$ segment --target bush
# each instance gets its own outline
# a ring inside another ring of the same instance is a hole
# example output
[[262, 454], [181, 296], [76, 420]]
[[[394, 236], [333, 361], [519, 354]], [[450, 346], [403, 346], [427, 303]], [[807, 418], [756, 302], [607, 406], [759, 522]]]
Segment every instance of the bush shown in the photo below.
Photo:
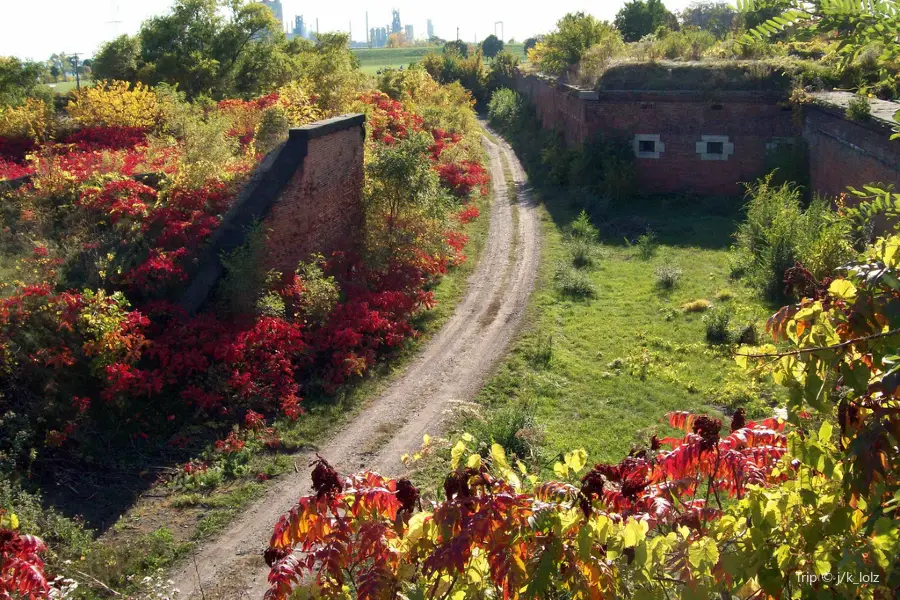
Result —
[[570, 228], [571, 234], [573, 238], [583, 240], [589, 242], [596, 242], [598, 235], [598, 231], [593, 225], [587, 213], [583, 209], [576, 219], [571, 223]]
[[148, 128], [157, 124], [160, 114], [160, 108], [157, 96], [152, 89], [140, 83], [136, 83], [132, 86], [126, 82], [120, 81], [105, 82], [101, 81], [90, 87], [85, 87], [78, 91], [72, 93], [72, 99], [66, 109], [73, 120], [83, 126], [111, 126]]
[[573, 266], [578, 269], [588, 268], [595, 266], [597, 250], [593, 242], [587, 240], [582, 238], [577, 238], [572, 240], [569, 246], [571, 253]]
[[475, 438], [489, 444], [483, 450], [490, 451], [489, 443], [496, 443], [501, 445], [508, 454], [514, 454], [520, 458], [526, 458], [534, 456], [541, 435], [536, 420], [536, 409], [534, 404], [527, 402], [521, 404], [511, 403], [501, 408], [489, 411], [483, 419], [477, 420], [470, 427], [471, 433]]
[[587, 273], [567, 267], [563, 267], [558, 270], [556, 276], [557, 283], [562, 294], [577, 299], [592, 298], [596, 296], [596, 289], [594, 284], [590, 277]]
[[848, 224], [838, 217], [825, 200], [816, 199], [805, 210], [802, 205], [800, 190], [790, 184], [773, 185], [771, 174], [748, 188], [749, 201], [746, 207], [747, 219], [738, 227], [732, 271], [735, 275], [746, 277], [770, 299], [785, 300], [789, 293], [784, 290], [785, 272], [800, 262], [807, 266], [816, 278], [821, 279], [828, 276], [853, 256]]
[[638, 256], [644, 260], [649, 260], [654, 256], [658, 248], [658, 243], [656, 233], [649, 229], [637, 238], [636, 246], [638, 250]]
[[870, 103], [867, 97], [863, 95], [857, 95], [850, 99], [845, 112], [848, 119], [856, 121], [867, 121], [871, 116], [871, 108]]
[[682, 269], [673, 265], [667, 261], [658, 267], [655, 272], [656, 278], [656, 286], [663, 290], [671, 290], [676, 287], [683, 273]]
[[704, 317], [704, 321], [706, 326], [706, 340], [711, 344], [727, 344], [731, 341], [730, 323], [732, 316], [730, 311], [724, 307], [717, 307], [707, 312]]
[[488, 105], [488, 113], [491, 123], [499, 127], [506, 129], [511, 127], [520, 119], [521, 99], [518, 93], [508, 88], [500, 88], [493, 92]]

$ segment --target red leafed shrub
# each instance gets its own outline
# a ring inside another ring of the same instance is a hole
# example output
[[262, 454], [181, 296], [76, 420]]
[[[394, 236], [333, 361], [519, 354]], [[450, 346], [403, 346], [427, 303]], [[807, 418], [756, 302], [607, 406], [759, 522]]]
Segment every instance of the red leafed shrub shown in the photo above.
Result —
[[74, 150], [83, 151], [108, 150], [118, 150], [131, 149], [146, 143], [147, 131], [139, 127], [109, 126], [86, 127], [77, 130], [60, 140], [61, 144], [72, 145]]
[[467, 197], [475, 188], [479, 189], [486, 194], [489, 177], [482, 164], [470, 161], [463, 161], [459, 163], [443, 163], [436, 166], [441, 182], [458, 197]]
[[0, 158], [0, 180], [11, 180], [20, 178], [34, 173], [34, 168], [29, 165], [24, 165], [19, 163], [7, 161]]
[[44, 564], [39, 554], [47, 550], [47, 546], [41, 539], [31, 535], [20, 534], [13, 529], [0, 528], [0, 598], [18, 598], [29, 599], [46, 598], [50, 590], [44, 571]]
[[478, 218], [480, 214], [478, 207], [473, 204], [467, 204], [457, 213], [456, 217], [459, 222], [463, 224], [467, 224]]
[[33, 139], [27, 138], [13, 138], [0, 136], [0, 161], [6, 161], [20, 164], [24, 164], [26, 155], [32, 152], [37, 148], [37, 144]]
[[[723, 514], [722, 496], [741, 497], [751, 483], [765, 487], [784, 480], [785, 476], [772, 474], [788, 445], [781, 422], [750, 423], [709, 445], [704, 434], [688, 433], [684, 439], [672, 440], [672, 451], [636, 451], [616, 465], [598, 464], [581, 477], [581, 487], [562, 481], [524, 483], [508, 465], [504, 451], [495, 444], [488, 462], [463, 442], [462, 453], [456, 455], [444, 483], [445, 499], [421, 508], [418, 491], [408, 480], [390, 480], [369, 471], [343, 478], [322, 458], [313, 463], [313, 495], [304, 497], [276, 524], [265, 558], [270, 566], [268, 600], [288, 599], [296, 586], [309, 584], [322, 598], [342, 598], [345, 586], [357, 590], [358, 597], [391, 597], [411, 590], [438, 590], [448, 597], [454, 592], [467, 597], [468, 593], [515, 597], [526, 588], [536, 597], [548, 597], [554, 581], [577, 597], [599, 597], [600, 590], [614, 590], [635, 558], [637, 543], [650, 538], [649, 530], [675, 541], [673, 530], [680, 527], [687, 547], [705, 533], [710, 521]], [[575, 458], [573, 452], [555, 472], [582, 471], [585, 457]], [[690, 583], [689, 569], [672, 569], [675, 578], [683, 571]], [[550, 577], [540, 564], [552, 567], [559, 573]], [[467, 574], [480, 573], [475, 585]], [[706, 424], [706, 416], [692, 421]], [[408, 566], [418, 566], [410, 576]]]
[[423, 121], [420, 116], [407, 110], [402, 103], [392, 99], [382, 92], [371, 92], [361, 96], [360, 100], [373, 108], [366, 121], [370, 131], [370, 138], [376, 142], [390, 145], [401, 139], [407, 138], [411, 132], [423, 131]]

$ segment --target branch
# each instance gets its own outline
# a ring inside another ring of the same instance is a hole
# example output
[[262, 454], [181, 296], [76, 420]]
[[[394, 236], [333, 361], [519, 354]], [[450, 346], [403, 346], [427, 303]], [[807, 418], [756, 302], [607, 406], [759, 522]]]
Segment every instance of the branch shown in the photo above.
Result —
[[794, 356], [823, 351], [842, 349], [853, 345], [878, 339], [893, 336], [900, 334], [900, 328], [889, 331], [852, 339], [833, 345], [807, 348], [780, 353], [748, 354], [747, 355], [734, 353], [734, 356], [744, 356], [748, 358], [779, 358], [789, 356]]

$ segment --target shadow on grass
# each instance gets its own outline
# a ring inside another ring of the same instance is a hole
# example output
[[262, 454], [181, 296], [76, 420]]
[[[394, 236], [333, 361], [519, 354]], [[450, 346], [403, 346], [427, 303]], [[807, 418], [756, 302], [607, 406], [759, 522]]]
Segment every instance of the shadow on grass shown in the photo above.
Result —
[[[728, 249], [733, 243], [737, 224], [743, 219], [742, 209], [744, 204], [743, 198], [702, 198], [673, 194], [662, 196], [624, 198], [611, 201], [608, 208], [603, 211], [594, 211], [591, 220], [600, 232], [600, 240], [605, 244], [621, 246], [634, 243], [639, 236], [649, 231], [655, 233], [658, 244], [676, 247], [697, 247], [707, 249]], [[535, 187], [534, 192], [540, 197], [557, 226], [565, 231], [583, 208], [580, 200], [583, 195], [564, 187]]]

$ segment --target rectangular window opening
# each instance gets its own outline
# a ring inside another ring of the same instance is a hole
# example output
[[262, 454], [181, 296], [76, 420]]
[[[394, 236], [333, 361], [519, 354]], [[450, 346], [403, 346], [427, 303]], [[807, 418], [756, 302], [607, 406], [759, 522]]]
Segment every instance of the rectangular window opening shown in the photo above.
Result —
[[640, 153], [652, 153], [656, 152], [655, 146], [656, 142], [652, 140], [640, 140], [638, 149]]
[[707, 142], [706, 154], [720, 155], [724, 154], [724, 142]]

